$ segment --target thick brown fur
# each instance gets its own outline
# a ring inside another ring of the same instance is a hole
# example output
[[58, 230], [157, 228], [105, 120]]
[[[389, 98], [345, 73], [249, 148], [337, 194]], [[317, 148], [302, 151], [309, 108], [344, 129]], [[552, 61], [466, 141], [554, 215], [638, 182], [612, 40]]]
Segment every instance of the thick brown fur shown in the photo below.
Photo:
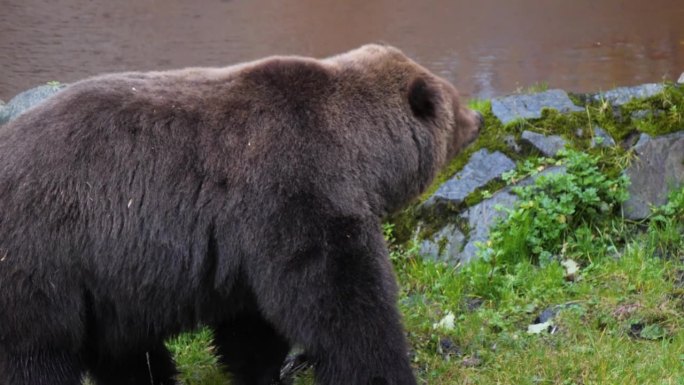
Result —
[[171, 384], [176, 370], [163, 342], [166, 337], [204, 325], [214, 328], [220, 356], [237, 384], [268, 385], [276, 378], [282, 361], [293, 343], [303, 347], [314, 366], [318, 385], [415, 385], [395, 301], [397, 289], [381, 228], [381, 218], [406, 204], [428, 186], [440, 166], [477, 135], [479, 123], [476, 114], [461, 105], [453, 87], [389, 46], [371, 45], [324, 60], [295, 57], [276, 57], [225, 68], [106, 75], [78, 82], [0, 129], [0, 385], [76, 385], [87, 371], [98, 384]]

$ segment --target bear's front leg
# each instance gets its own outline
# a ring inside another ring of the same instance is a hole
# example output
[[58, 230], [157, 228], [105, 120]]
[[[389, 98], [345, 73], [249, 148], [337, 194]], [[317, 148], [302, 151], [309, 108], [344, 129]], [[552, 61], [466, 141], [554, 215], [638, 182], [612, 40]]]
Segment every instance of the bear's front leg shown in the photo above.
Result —
[[242, 312], [233, 316], [225, 322], [214, 327], [215, 331], [215, 337], [214, 341], [217, 345], [220, 361], [231, 375], [233, 385], [270, 385], [277, 384], [280, 376], [280, 369], [290, 349], [288, 342], [281, 336], [274, 329], [256, 310]]
[[303, 238], [291, 237], [283, 239], [293, 239], [291, 254], [278, 261], [278, 268], [261, 269], [267, 275], [255, 289], [267, 318], [290, 340], [303, 346], [314, 367], [316, 383], [320, 385], [416, 385], [407, 354], [407, 346], [396, 306], [396, 283], [379, 223], [374, 217], [363, 220], [345, 218], [338, 220], [312, 221], [309, 229], [297, 228], [307, 235]]

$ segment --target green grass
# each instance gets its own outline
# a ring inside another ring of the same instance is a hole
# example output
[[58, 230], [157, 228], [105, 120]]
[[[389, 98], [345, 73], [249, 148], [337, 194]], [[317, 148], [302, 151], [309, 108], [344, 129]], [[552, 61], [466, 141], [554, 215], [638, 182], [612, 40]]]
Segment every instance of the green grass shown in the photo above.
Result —
[[194, 333], [183, 334], [167, 342], [167, 346], [175, 357], [180, 374], [178, 378], [181, 383], [187, 385], [219, 385], [228, 383], [227, 377], [222, 372], [218, 364], [212, 341], [213, 336], [211, 330], [204, 328]]
[[[457, 271], [449, 267], [412, 259], [403, 262], [399, 269], [403, 290], [401, 307], [412, 344], [416, 352], [414, 364], [422, 382], [428, 384], [642, 384], [677, 383], [676, 379], [684, 379], [684, 345], [682, 291], [678, 278], [683, 268], [681, 260], [667, 260], [653, 257], [649, 250], [635, 245], [628, 246], [620, 259], [606, 258], [583, 267], [578, 282], [568, 282], [563, 279], [563, 270], [557, 262], [541, 267], [522, 262], [513, 272], [498, 277], [505, 288], [494, 300], [469, 295], [480, 290], [472, 278], [483, 265], [468, 271]], [[560, 305], [562, 309], [554, 320], [556, 333], [528, 334], [527, 327], [543, 309]], [[440, 330], [433, 327], [448, 312], [458, 315], [454, 330]], [[440, 341], [449, 340], [458, 347], [456, 355], [450, 356], [439, 351]], [[478, 363], [474, 366], [467, 365], [474, 357]], [[480, 305], [472, 310], [473, 303]]]

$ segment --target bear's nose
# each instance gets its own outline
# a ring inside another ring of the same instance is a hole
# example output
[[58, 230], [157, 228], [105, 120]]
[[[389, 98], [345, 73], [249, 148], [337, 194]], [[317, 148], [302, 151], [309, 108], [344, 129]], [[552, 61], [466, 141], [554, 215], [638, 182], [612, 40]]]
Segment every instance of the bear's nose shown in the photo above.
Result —
[[478, 125], [478, 130], [482, 129], [483, 128], [485, 123], [484, 116], [478, 111], [474, 111], [476, 116], [476, 120]]

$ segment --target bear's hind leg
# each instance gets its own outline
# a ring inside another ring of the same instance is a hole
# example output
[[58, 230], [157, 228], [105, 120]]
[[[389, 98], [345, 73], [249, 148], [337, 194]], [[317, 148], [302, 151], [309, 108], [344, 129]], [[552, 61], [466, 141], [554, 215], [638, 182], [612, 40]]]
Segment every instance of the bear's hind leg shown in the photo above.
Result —
[[30, 352], [3, 352], [0, 346], [0, 385], [80, 385], [83, 374], [83, 365], [76, 354], [46, 349], [35, 349]]
[[89, 371], [96, 384], [101, 385], [176, 385], [175, 378], [178, 372], [171, 354], [162, 342], [153, 348], [143, 351], [129, 352], [125, 354], [120, 354], [115, 357], [99, 357], [97, 362], [90, 366]]
[[221, 362], [232, 376], [233, 384], [238, 385], [270, 385], [278, 382], [282, 365], [290, 349], [289, 343], [275, 331], [273, 327], [258, 314], [245, 315], [243, 314], [215, 328], [215, 342], [217, 346]]

